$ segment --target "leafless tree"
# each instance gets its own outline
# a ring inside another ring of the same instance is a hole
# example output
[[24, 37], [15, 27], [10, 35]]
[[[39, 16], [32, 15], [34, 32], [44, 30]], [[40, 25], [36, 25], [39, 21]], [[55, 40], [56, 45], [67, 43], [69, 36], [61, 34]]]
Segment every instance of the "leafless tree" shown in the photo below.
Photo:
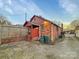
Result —
[[7, 17], [3, 16], [0, 16], [0, 25], [11, 25], [11, 23], [12, 22], [8, 21]]

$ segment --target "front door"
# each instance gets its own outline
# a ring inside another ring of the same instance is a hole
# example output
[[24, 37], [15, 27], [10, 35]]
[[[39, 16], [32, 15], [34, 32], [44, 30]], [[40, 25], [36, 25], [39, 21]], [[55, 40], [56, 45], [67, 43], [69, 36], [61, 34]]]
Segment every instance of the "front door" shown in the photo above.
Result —
[[38, 40], [39, 36], [39, 27], [34, 27], [36, 28], [33, 28], [31, 33], [32, 37], [32, 40]]

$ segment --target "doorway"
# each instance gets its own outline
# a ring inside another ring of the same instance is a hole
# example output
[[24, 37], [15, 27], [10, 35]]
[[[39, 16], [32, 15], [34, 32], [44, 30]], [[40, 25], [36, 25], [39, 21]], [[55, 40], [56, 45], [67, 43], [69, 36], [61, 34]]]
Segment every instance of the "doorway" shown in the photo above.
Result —
[[31, 31], [31, 34], [32, 40], [38, 40], [39, 36], [39, 26], [33, 25], [33, 27]]

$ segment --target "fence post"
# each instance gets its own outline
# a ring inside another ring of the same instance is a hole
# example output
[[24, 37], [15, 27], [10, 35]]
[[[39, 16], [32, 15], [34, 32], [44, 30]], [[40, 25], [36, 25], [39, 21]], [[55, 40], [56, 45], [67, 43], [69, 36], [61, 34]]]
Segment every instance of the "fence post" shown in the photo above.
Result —
[[2, 33], [2, 26], [0, 26], [1, 28], [0, 33], [1, 31], [0, 36], [1, 34], [0, 43], [1, 45]]
[[22, 38], [21, 33], [21, 27], [20, 30], [20, 35], [19, 39], [22, 40], [22, 39], [21, 36]]
[[9, 29], [10, 27], [8, 25], [8, 39], [9, 37]]

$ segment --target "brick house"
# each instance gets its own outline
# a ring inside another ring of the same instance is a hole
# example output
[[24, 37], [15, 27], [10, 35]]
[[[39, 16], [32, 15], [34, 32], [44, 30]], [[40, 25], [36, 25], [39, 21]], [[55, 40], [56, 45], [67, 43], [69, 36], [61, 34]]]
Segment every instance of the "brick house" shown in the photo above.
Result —
[[44, 17], [34, 15], [31, 19], [30, 21], [27, 21], [24, 23], [24, 27], [28, 27], [29, 31], [28, 38], [28, 40], [41, 40], [39, 39], [43, 36], [46, 36], [50, 39], [47, 40], [50, 42], [55, 42], [55, 38], [56, 39], [60, 36], [63, 29], [63, 28], [48, 20], [43, 18]]

